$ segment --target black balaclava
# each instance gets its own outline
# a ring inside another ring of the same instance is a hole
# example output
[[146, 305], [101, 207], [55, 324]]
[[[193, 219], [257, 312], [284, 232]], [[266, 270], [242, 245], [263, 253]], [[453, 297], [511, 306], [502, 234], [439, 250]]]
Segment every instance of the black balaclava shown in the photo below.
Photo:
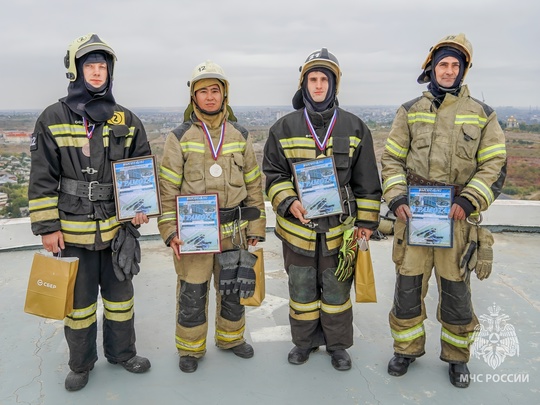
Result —
[[[305, 106], [310, 112], [324, 112], [337, 104], [336, 95], [336, 79], [334, 74], [329, 68], [316, 66], [306, 71], [304, 76], [301, 89], [297, 91], [293, 99], [293, 107], [297, 110]], [[326, 75], [328, 79], [328, 90], [325, 99], [321, 102], [314, 102], [307, 88], [308, 84], [307, 76], [312, 72], [320, 72]]]
[[[68, 95], [62, 101], [74, 112], [88, 119], [92, 122], [97, 123], [105, 122], [113, 116], [116, 103], [112, 91], [112, 75], [111, 68], [113, 64], [112, 56], [104, 52], [96, 51], [84, 55], [76, 60], [77, 76], [76, 80], [70, 83], [68, 87]], [[83, 71], [83, 65], [86, 63], [98, 63], [106, 61], [108, 69], [108, 77], [106, 83], [98, 90], [85, 81]]]
[[[465, 69], [465, 56], [462, 52], [455, 48], [446, 46], [447, 47], [442, 47], [436, 50], [433, 56], [431, 64], [432, 64], [430, 74], [430, 82], [428, 85], [428, 90], [437, 98], [442, 100], [447, 93], [453, 94], [455, 95], [459, 93]], [[451, 88], [447, 88], [440, 86], [436, 79], [435, 68], [441, 60], [449, 56], [455, 57], [459, 61], [460, 69], [455, 81]]]

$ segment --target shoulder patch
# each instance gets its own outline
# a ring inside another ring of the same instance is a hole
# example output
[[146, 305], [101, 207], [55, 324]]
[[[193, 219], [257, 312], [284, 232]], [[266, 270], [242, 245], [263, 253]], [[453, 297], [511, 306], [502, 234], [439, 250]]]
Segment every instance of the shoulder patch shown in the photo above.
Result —
[[180, 140], [188, 129], [192, 126], [192, 122], [190, 121], [186, 121], [177, 127], [172, 131], [178, 140]]
[[31, 152], [37, 150], [38, 148], [38, 138], [36, 133], [34, 133], [31, 135], [30, 146], [30, 150]]
[[115, 111], [113, 116], [107, 121], [107, 123], [115, 125], [125, 125], [125, 113], [122, 111]]
[[421, 96], [407, 102], [403, 104], [402, 103], [403, 108], [407, 111], [417, 102], [424, 97], [422, 96]]
[[232, 121], [226, 121], [230, 124], [241, 133], [245, 140], [247, 138], [249, 134], [248, 130], [236, 122]]

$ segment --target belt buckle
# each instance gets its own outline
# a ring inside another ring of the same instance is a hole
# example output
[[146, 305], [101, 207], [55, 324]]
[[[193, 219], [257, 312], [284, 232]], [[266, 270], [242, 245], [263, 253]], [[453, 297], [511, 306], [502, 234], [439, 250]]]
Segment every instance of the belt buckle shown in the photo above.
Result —
[[94, 199], [93, 192], [93, 187], [99, 185], [99, 182], [97, 181], [92, 181], [88, 183], [88, 200], [93, 202], [98, 200], [96, 199]]

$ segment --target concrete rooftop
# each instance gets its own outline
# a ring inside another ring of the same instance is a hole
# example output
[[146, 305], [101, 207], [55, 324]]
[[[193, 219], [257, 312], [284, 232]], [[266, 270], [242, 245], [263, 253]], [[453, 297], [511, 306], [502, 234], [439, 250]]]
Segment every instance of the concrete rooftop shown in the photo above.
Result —
[[[426, 355], [414, 363], [404, 377], [390, 377], [385, 369], [392, 354], [392, 342], [387, 320], [393, 297], [394, 267], [391, 258], [391, 239], [370, 242], [376, 278], [378, 302], [374, 304], [354, 304], [355, 344], [349, 351], [353, 361], [353, 369], [344, 373], [334, 370], [324, 349], [312, 355], [306, 364], [299, 366], [288, 365], [287, 354], [292, 346], [288, 321], [288, 300], [287, 277], [283, 269], [280, 243], [270, 230], [265, 244], [266, 298], [261, 307], [247, 309], [246, 339], [255, 347], [255, 357], [246, 361], [213, 346], [214, 303], [210, 304], [210, 325], [207, 354], [193, 375], [180, 372], [174, 341], [176, 276], [173, 268], [170, 250], [153, 234], [145, 236], [141, 243], [143, 255], [140, 274], [134, 278], [137, 343], [138, 353], [151, 359], [152, 367], [148, 373], [140, 375], [130, 374], [118, 366], [111, 365], [103, 358], [100, 340], [99, 359], [85, 388], [78, 392], [65, 392], [64, 380], [69, 370], [67, 345], [64, 338], [62, 321], [48, 320], [24, 313], [23, 309], [30, 265], [35, 252], [44, 250], [35, 247], [0, 249], [0, 404], [94, 405], [109, 404], [236, 404], [240, 403], [279, 404], [539, 404], [540, 360], [540, 297], [540, 233], [495, 233], [495, 262], [492, 277], [481, 282], [472, 276], [473, 301], [477, 315], [489, 315], [488, 307], [497, 304], [508, 317], [507, 323], [513, 325], [519, 344], [519, 354], [508, 356], [495, 370], [481, 358], [471, 358], [469, 366], [474, 379], [468, 390], [452, 387], [448, 379], [447, 365], [439, 360], [439, 325], [435, 319], [436, 289], [433, 277], [426, 301], [428, 310]], [[12, 240], [5, 227], [0, 230], [5, 240]]]

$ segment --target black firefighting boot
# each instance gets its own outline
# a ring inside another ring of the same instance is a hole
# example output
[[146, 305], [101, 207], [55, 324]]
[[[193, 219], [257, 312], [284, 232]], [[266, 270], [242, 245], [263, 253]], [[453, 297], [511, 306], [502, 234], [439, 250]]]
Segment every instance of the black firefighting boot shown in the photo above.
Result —
[[451, 384], [459, 388], [467, 388], [470, 383], [470, 372], [468, 368], [466, 363], [449, 363], [449, 376]]
[[394, 356], [390, 361], [388, 365], [388, 374], [395, 376], [401, 376], [407, 373], [408, 368], [411, 363], [415, 361], [415, 358], [400, 356]]
[[78, 372], [70, 371], [67, 376], [65, 380], [65, 389], [68, 391], [76, 391], [80, 390], [86, 386], [88, 382], [89, 378], [89, 371]]
[[184, 372], [187, 373], [191, 373], [196, 371], [198, 366], [198, 358], [193, 357], [193, 356], [186, 355], [184, 356], [180, 356], [179, 364], [179, 368]]
[[150, 361], [146, 358], [140, 356], [135, 355], [131, 359], [121, 362], [116, 362], [108, 360], [111, 364], [118, 364], [128, 371], [134, 373], [143, 373], [149, 370], [151, 366]]
[[237, 356], [245, 359], [250, 358], [254, 356], [254, 351], [253, 347], [249, 344], [245, 342], [241, 344], [230, 349]]
[[302, 349], [297, 346], [296, 346], [289, 352], [288, 357], [288, 362], [295, 365], [299, 365], [303, 364], [307, 362], [311, 353], [314, 352], [318, 351], [318, 347], [310, 348], [306, 349]]
[[337, 370], [342, 371], [350, 370], [352, 365], [351, 359], [348, 353], [345, 349], [332, 350], [334, 351], [326, 350], [331, 356], [331, 363], [333, 367]]

